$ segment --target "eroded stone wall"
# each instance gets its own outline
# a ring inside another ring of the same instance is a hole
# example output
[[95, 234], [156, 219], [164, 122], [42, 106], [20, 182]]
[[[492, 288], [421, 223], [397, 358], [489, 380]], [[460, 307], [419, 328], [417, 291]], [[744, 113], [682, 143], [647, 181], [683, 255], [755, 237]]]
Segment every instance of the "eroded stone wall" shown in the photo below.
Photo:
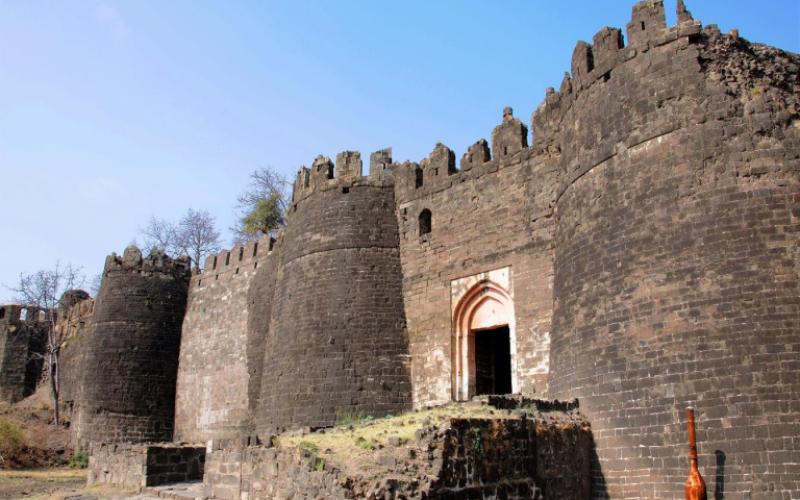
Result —
[[368, 476], [347, 474], [323, 452], [316, 453], [300, 447], [249, 446], [243, 441], [226, 448], [213, 444], [207, 456], [204, 493], [213, 498], [263, 500], [278, 498], [311, 498], [326, 499], [371, 498], [382, 500], [397, 498], [458, 499], [462, 500], [491, 498], [559, 500], [588, 500], [590, 496], [590, 464], [593, 447], [591, 429], [587, 426], [528, 419], [454, 419], [443, 430], [427, 434], [408, 448], [415, 460], [426, 460], [425, 474], [413, 479], [396, 471], [404, 466], [392, 460], [384, 466], [382, 472]]
[[14, 403], [19, 401], [33, 393], [41, 373], [42, 359], [35, 356], [43, 353], [44, 332], [39, 310], [35, 308], [13, 304], [0, 304], [0, 400]]
[[681, 495], [688, 468], [684, 407], [697, 407], [700, 468], [711, 491], [726, 498], [785, 498], [800, 490], [800, 381], [800, 318], [798, 242], [800, 238], [800, 153], [798, 57], [707, 28], [703, 30], [683, 9], [679, 26], [666, 28], [662, 1], [637, 3], [624, 48], [618, 30], [603, 29], [591, 45], [579, 43], [573, 60], [572, 79], [566, 78], [559, 93], [551, 93], [533, 117], [534, 149], [561, 151], [556, 219], [554, 319], [549, 397], [577, 397], [593, 424], [599, 457], [596, 465], [594, 498], [674, 498]]
[[81, 391], [78, 403], [80, 415], [77, 432], [79, 445], [84, 446], [90, 443], [106, 443], [171, 441], [173, 434], [175, 391], [182, 322], [185, 313], [189, 274], [189, 260], [173, 260], [156, 250], [144, 259], [137, 247], [128, 247], [122, 258], [112, 254], [106, 260], [101, 288], [95, 301], [91, 324], [86, 335]]
[[87, 479], [87, 487], [98, 485], [138, 491], [146, 487], [203, 479], [206, 454], [206, 447], [179, 446], [168, 444], [99, 444], [91, 446]]

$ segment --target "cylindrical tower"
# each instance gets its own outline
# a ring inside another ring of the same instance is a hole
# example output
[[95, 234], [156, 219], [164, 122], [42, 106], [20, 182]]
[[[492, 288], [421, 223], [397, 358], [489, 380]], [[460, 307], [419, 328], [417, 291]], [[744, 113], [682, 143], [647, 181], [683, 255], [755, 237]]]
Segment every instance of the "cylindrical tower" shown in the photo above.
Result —
[[279, 261], [277, 276], [258, 275], [256, 279], [275, 279], [268, 335], [266, 339], [259, 407], [255, 419], [259, 432], [271, 432], [277, 428], [330, 425], [347, 414], [380, 416], [410, 409], [410, 386], [399, 252], [398, 226], [394, 210], [394, 193], [391, 181], [361, 177], [358, 153], [347, 152], [338, 157], [339, 175], [333, 180], [333, 164], [326, 158], [318, 158], [311, 171], [302, 169], [295, 190], [289, 223], [276, 250]]
[[[725, 498], [744, 498], [743, 491], [800, 492], [797, 458], [800, 447], [800, 258], [800, 129], [798, 125], [798, 56], [751, 44], [733, 35], [721, 35], [714, 26], [704, 30], [684, 11], [679, 13], [680, 25], [666, 29], [661, 1], [638, 3], [628, 30], [629, 47], [623, 47], [619, 30], [603, 29], [592, 45], [579, 43], [573, 62], [573, 77], [533, 115], [534, 147], [559, 143], [561, 190], [557, 201], [556, 244], [550, 398], [577, 397], [593, 425], [598, 450], [594, 498], [679, 498], [689, 463], [684, 444], [683, 408], [696, 405], [700, 471], [723, 487]], [[557, 137], [544, 137], [555, 128]]]
[[127, 247], [122, 258], [112, 254], [106, 260], [101, 288], [96, 299], [91, 324], [83, 345], [86, 351], [81, 395], [78, 403], [77, 434], [79, 445], [97, 441], [106, 443], [168, 441], [172, 439], [177, 368], [182, 322], [186, 306], [190, 264], [187, 258], [173, 260], [156, 250], [143, 259], [137, 247]]

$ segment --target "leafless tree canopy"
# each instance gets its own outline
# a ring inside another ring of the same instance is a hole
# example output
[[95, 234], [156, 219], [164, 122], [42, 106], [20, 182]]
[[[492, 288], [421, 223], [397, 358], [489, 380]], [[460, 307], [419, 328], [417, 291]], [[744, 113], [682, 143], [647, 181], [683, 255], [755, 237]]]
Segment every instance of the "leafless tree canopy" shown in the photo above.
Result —
[[142, 251], [148, 252], [154, 248], [158, 248], [174, 258], [180, 255], [188, 255], [193, 259], [196, 271], [201, 268], [207, 256], [220, 251], [220, 235], [215, 226], [215, 218], [205, 210], [197, 210], [189, 209], [186, 215], [176, 224], [169, 221], [151, 216], [146, 227], [139, 229], [138, 233], [143, 239]]
[[83, 284], [85, 279], [81, 272], [81, 268], [70, 265], [62, 265], [58, 260], [52, 269], [42, 270], [30, 275], [20, 274], [19, 283], [14, 287], [6, 287], [15, 293], [14, 299], [17, 303], [33, 307], [39, 311], [41, 321], [36, 324], [36, 328], [41, 328], [44, 334], [45, 350], [43, 356], [47, 362], [47, 366], [54, 405], [54, 421], [57, 425], [59, 421], [58, 403], [59, 399], [59, 385], [58, 362], [60, 350], [65, 341], [69, 327], [61, 330], [57, 327], [57, 312], [60, 307], [65, 308], [73, 304], [62, 304], [61, 301], [65, 291], [79, 289]]
[[143, 238], [143, 243], [140, 247], [143, 253], [147, 253], [155, 247], [174, 257], [181, 251], [177, 245], [178, 227], [170, 221], [156, 218], [154, 214], [150, 216], [147, 226], [138, 229], [138, 234]]
[[[285, 175], [268, 166], [254, 171], [250, 176], [250, 182], [242, 194], [237, 198], [236, 215], [236, 222], [230, 229], [234, 235], [234, 244], [241, 244], [260, 239], [263, 234], [272, 234], [285, 224], [285, 215], [289, 207], [292, 186]], [[253, 224], [253, 218], [260, 212], [263, 216], [259, 219], [271, 221], [265, 224]], [[270, 207], [271, 214], [264, 214], [265, 207]], [[271, 203], [265, 203], [268, 199]]]
[[220, 234], [215, 228], [215, 219], [206, 210], [195, 211], [190, 208], [187, 213], [179, 222], [176, 229], [175, 243], [181, 254], [189, 255], [195, 261], [195, 268], [199, 269], [207, 256], [220, 251]]

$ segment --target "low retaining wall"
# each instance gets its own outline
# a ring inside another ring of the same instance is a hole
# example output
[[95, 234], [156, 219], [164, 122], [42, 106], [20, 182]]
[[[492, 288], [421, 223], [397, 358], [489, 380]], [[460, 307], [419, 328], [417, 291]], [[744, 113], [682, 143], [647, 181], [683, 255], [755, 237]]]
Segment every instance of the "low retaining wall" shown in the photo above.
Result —
[[146, 487], [202, 479], [203, 475], [206, 451], [205, 447], [164, 444], [99, 444], [93, 446], [90, 452], [87, 485], [100, 484], [136, 491]]
[[206, 496], [226, 500], [270, 500], [274, 498], [370, 499], [417, 498], [463, 500], [491, 498], [558, 500], [588, 500], [590, 496], [590, 464], [593, 447], [592, 433], [588, 425], [527, 419], [463, 419], [453, 418], [446, 429], [427, 434], [423, 432], [415, 443], [409, 446], [409, 454], [428, 461], [427, 472], [415, 477], [404, 474], [404, 463], [388, 462], [382, 475], [369, 477], [348, 475], [334, 465], [323, 451], [315, 453], [300, 447], [247, 446], [242, 443], [230, 449], [211, 449], [207, 456], [204, 490]]

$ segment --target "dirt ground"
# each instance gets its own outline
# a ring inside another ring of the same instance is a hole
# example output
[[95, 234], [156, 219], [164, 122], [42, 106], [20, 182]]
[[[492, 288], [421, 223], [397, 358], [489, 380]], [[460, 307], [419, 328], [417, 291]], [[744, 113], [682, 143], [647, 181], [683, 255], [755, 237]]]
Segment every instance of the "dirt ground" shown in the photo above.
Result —
[[86, 483], [86, 470], [78, 470], [66, 468], [56, 469], [18, 470], [0, 470], [0, 499], [5, 500], [27, 499], [32, 500], [42, 500], [54, 498], [54, 494], [82, 489]]
[[87, 470], [79, 470], [63, 467], [56, 468], [29, 470], [0, 470], [0, 500], [158, 500], [158, 496], [141, 493], [126, 492], [108, 488], [98, 487], [86, 488]]

